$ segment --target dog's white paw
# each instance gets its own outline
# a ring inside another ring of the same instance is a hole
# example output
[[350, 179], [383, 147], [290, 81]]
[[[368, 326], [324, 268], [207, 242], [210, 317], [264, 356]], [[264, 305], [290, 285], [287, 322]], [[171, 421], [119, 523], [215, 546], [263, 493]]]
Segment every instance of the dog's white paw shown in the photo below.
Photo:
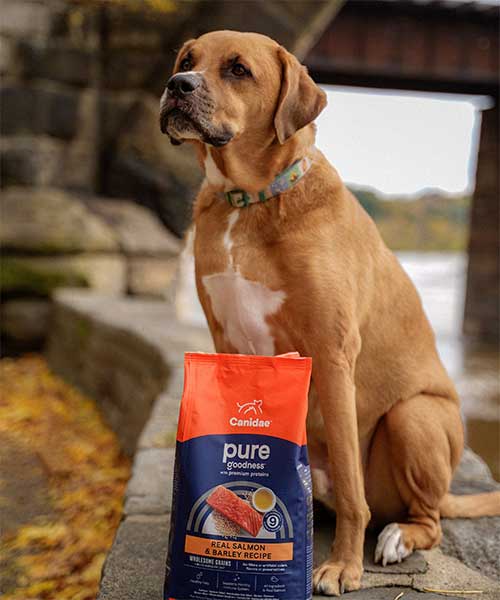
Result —
[[383, 566], [397, 562], [399, 563], [413, 552], [405, 547], [403, 536], [401, 529], [397, 523], [391, 523], [385, 527], [379, 535], [374, 557], [375, 563], [382, 562]]

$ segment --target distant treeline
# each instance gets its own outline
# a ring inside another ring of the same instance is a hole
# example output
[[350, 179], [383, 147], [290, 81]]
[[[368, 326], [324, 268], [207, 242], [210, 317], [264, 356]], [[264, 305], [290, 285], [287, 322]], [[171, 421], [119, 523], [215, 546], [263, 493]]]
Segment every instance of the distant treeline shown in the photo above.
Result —
[[365, 209], [375, 221], [383, 238], [389, 247], [394, 250], [423, 251], [460, 251], [467, 248], [470, 201], [470, 196], [450, 196], [436, 192], [426, 193], [416, 198], [405, 197], [385, 199], [380, 196], [374, 191], [349, 187]]

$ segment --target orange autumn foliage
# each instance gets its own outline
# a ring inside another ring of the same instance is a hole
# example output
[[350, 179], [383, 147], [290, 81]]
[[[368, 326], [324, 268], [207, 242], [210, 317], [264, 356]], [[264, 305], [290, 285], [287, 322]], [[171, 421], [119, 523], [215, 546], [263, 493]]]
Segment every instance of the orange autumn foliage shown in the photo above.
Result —
[[129, 461], [121, 452], [116, 436], [104, 423], [94, 403], [52, 374], [42, 358], [31, 356], [15, 360], [7, 359], [0, 361], [1, 394], [0, 399], [0, 436], [7, 435], [40, 459], [46, 472], [54, 519], [38, 518], [14, 531], [10, 532], [1, 539], [0, 552], [15, 573], [16, 584], [3, 595], [4, 600], [92, 600], [96, 598], [103, 563], [113, 540], [122, 512], [122, 499], [130, 471]]

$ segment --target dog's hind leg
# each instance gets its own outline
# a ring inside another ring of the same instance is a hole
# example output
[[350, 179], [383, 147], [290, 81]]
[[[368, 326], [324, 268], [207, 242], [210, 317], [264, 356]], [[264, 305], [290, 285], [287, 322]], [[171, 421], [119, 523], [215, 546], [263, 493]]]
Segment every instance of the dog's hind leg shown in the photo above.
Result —
[[[441, 538], [440, 505], [449, 488], [453, 471], [459, 461], [463, 444], [463, 430], [457, 402], [442, 397], [427, 395], [420, 395], [399, 402], [385, 415], [376, 432], [368, 465], [367, 482], [369, 504], [371, 496], [377, 505], [369, 506], [376, 519], [379, 514], [386, 521], [390, 514], [380, 506], [381, 495], [373, 493], [370, 489], [377, 486], [377, 480], [382, 475], [385, 486], [392, 484], [393, 489], [386, 488], [385, 493], [395, 507], [400, 504], [399, 521], [387, 524], [379, 535], [375, 553], [375, 561], [384, 564], [399, 562], [417, 549], [427, 549], [439, 544]], [[383, 462], [386, 473], [380, 473], [380, 466]]]

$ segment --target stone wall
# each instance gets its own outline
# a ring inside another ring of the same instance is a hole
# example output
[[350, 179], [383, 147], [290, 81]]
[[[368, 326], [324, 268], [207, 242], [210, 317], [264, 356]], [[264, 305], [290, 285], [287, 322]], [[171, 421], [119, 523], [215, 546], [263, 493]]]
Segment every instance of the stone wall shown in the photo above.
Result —
[[51, 187], [27, 187], [15, 186], [3, 190], [0, 202], [2, 217], [0, 225], [0, 242], [3, 250], [0, 258], [2, 310], [1, 327], [4, 353], [13, 353], [33, 349], [43, 344], [50, 321], [50, 298], [58, 287], [87, 287], [108, 295], [165, 296], [174, 278], [181, 241], [167, 231], [152, 212], [130, 201], [82, 195]]
[[180, 152], [171, 160], [173, 154], [163, 149], [168, 145], [158, 130], [158, 99], [174, 60], [173, 50], [184, 40], [186, 23], [196, 10], [198, 2], [180, 3], [170, 12], [127, 11], [123, 6], [109, 7], [104, 3], [55, 0], [4, 0], [0, 25], [2, 90], [0, 94], [1, 112], [1, 147], [2, 185], [48, 186], [101, 195], [130, 198], [152, 209], [176, 235], [181, 234], [189, 217], [189, 203], [200, 177], [194, 158], [184, 152], [183, 159], [191, 168], [178, 169]]
[[173, 277], [178, 246], [172, 236], [181, 237], [190, 219], [191, 203], [202, 176], [193, 152], [187, 145], [173, 148], [158, 127], [158, 103], [175, 59], [175, 50], [187, 39], [213, 29], [228, 28], [266, 32], [302, 55], [341, 4], [341, 0], [262, 2], [258, 0], [209, 2], [196, 0], [157, 3], [163, 10], [147, 9], [155, 3], [122, 0], [111, 3], [105, 0], [3, 0], [0, 23], [1, 127], [0, 150], [3, 225], [0, 236], [2, 251], [2, 330], [5, 352], [30, 349], [43, 342], [49, 316], [48, 299], [55, 288], [68, 285], [89, 287], [112, 294], [162, 295]]
[[127, 10], [128, 1], [114, 3], [85, 0], [3, 0], [0, 30], [1, 51], [0, 70], [4, 83], [1, 93], [2, 117], [2, 185], [53, 186], [116, 197], [129, 197], [153, 210], [175, 235], [182, 235], [190, 216], [189, 205], [202, 176], [193, 155], [187, 147], [172, 151], [158, 127], [158, 102], [173, 66], [176, 51], [185, 40], [216, 28], [228, 28], [266, 32], [302, 54], [327, 24], [341, 4], [340, 0], [319, 0], [313, 3], [298, 1], [263, 3], [257, 0], [204, 2], [200, 1], [164, 3], [168, 10], [157, 11], [144, 9], [150, 4], [143, 2], [141, 10]]
[[103, 3], [30, 0], [4, 0], [0, 22], [1, 126], [0, 152], [2, 197], [1, 202], [2, 222], [0, 228], [3, 353], [34, 349], [43, 343], [50, 318], [50, 295], [61, 286], [83, 286], [108, 294], [164, 295], [173, 278], [180, 242], [169, 230], [180, 235], [189, 213], [189, 199], [199, 178], [191, 157], [185, 157], [182, 169], [179, 155], [171, 157], [168, 144], [158, 138], [156, 87], [149, 85], [160, 77], [150, 75], [163, 62], [163, 69], [171, 69], [172, 55], [165, 49], [174, 43], [178, 32], [197, 4], [182, 6], [168, 14], [130, 13], [123, 9], [105, 9]]

